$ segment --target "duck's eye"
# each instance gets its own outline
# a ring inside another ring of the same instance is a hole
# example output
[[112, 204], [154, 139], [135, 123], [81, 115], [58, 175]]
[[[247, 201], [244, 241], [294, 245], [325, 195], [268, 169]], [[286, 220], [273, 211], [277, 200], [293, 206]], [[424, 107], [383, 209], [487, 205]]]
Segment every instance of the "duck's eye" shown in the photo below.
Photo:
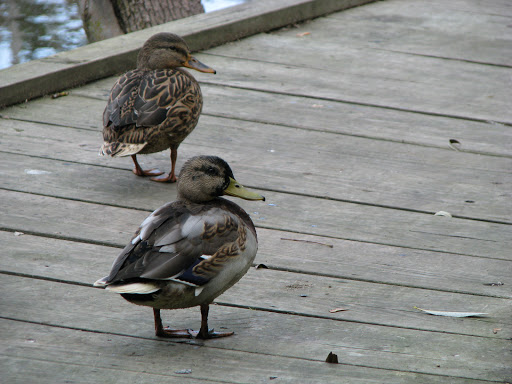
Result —
[[211, 176], [217, 176], [218, 174], [218, 170], [214, 167], [211, 166], [206, 169], [206, 173]]

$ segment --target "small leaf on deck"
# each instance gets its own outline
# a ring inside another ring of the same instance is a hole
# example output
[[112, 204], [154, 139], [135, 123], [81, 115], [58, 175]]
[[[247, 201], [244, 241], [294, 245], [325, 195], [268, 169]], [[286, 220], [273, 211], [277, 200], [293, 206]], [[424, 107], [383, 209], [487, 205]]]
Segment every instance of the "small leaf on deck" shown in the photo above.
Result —
[[449, 212], [443, 211], [439, 211], [435, 213], [435, 216], [439, 216], [452, 217], [452, 216]]
[[69, 95], [69, 92], [60, 92], [52, 94], [51, 98], [54, 99], [65, 96]]
[[180, 374], [191, 374], [192, 372], [192, 370], [190, 369], [184, 369], [176, 371], [173, 373]]
[[338, 356], [332, 352], [330, 352], [325, 361], [327, 363], [337, 364], [339, 363], [338, 358]]
[[312, 244], [316, 244], [329, 247], [329, 248], [333, 248], [333, 245], [309, 240], [298, 239], [286, 238], [281, 238], [281, 240], [291, 241], [308, 243]]
[[330, 313], [334, 313], [342, 311], [346, 311], [349, 309], [347, 308], [337, 308], [329, 310]]
[[303, 32], [301, 33], [297, 33], [296, 36], [298, 37], [302, 37], [308, 35], [312, 34], [310, 33], [312, 32]]
[[489, 286], [500, 286], [504, 285], [504, 283], [499, 281], [497, 282], [485, 283], [482, 285]]
[[33, 169], [26, 169], [24, 171], [26, 174], [33, 175], [51, 174], [51, 172], [49, 171]]
[[416, 309], [429, 314], [438, 316], [455, 317], [459, 318], [462, 317], [477, 317], [486, 315], [489, 313], [471, 312], [461, 312], [439, 311], [435, 311], [419, 308], [415, 306], [414, 309]]
[[450, 147], [457, 151], [460, 151], [461, 144], [458, 140], [454, 139], [449, 139]]

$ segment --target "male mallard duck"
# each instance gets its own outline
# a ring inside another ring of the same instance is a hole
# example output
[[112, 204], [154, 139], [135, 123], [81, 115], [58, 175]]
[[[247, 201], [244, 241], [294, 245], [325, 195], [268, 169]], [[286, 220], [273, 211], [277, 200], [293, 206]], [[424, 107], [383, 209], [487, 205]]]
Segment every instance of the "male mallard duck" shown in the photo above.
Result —
[[[177, 187], [177, 200], [160, 207], [144, 220], [130, 242], [116, 259], [109, 275], [97, 281], [94, 285], [121, 294], [123, 298], [135, 304], [153, 307], [156, 337], [190, 337], [205, 338], [229, 336], [234, 332], [217, 333], [209, 330], [207, 324], [209, 305], [217, 297], [237, 282], [249, 270], [257, 251], [257, 237], [254, 225], [248, 214], [236, 204], [219, 196], [228, 195], [250, 200], [265, 200], [263, 196], [246, 189], [236, 181], [228, 164], [220, 158], [212, 156], [198, 156], [190, 159], [185, 163], [179, 175]], [[191, 307], [200, 305], [202, 319], [199, 333], [188, 330], [171, 330], [163, 328], [160, 313], [160, 309], [173, 309]]]
[[[208, 73], [216, 73], [213, 69], [203, 64], [193, 57], [185, 41], [177, 35], [169, 33], [159, 33], [154, 35], [145, 42], [138, 55], [137, 69], [127, 72], [117, 80], [112, 89], [103, 116], [103, 133], [104, 143], [99, 154], [115, 157], [131, 155], [135, 167], [133, 171], [137, 176], [152, 176], [153, 181], [176, 182], [175, 169], [178, 146], [197, 125], [203, 102], [199, 85], [192, 75], [185, 70], [177, 67], [185, 67]], [[137, 161], [136, 154], [148, 154], [162, 151], [171, 148], [171, 171], [167, 176], [157, 170], [143, 170]]]

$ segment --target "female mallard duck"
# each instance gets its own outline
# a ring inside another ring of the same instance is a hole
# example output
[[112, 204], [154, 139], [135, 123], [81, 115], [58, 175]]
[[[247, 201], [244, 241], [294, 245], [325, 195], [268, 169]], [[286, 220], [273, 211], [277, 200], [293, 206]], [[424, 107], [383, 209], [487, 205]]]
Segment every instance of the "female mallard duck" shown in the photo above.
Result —
[[[201, 72], [216, 73], [213, 69], [203, 64], [193, 57], [185, 41], [177, 35], [169, 33], [159, 33], [154, 35], [145, 42], [138, 55], [137, 69], [128, 72], [119, 78], [112, 88], [103, 116], [103, 133], [104, 143], [99, 154], [115, 157], [131, 155], [135, 167], [132, 171], [139, 176], [154, 176], [150, 180], [166, 182], [176, 182], [175, 169], [178, 146], [197, 125], [203, 102], [199, 85], [192, 75], [185, 70], [177, 67], [188, 67]], [[148, 154], [162, 151], [171, 148], [171, 171], [167, 176], [157, 170], [143, 170], [137, 161], [136, 154]]]
[[[163, 205], [144, 220], [130, 242], [116, 259], [109, 275], [97, 281], [94, 285], [119, 293], [127, 300], [135, 304], [153, 307], [156, 335], [162, 337], [192, 337], [205, 338], [229, 336], [234, 332], [220, 333], [209, 331], [207, 322], [209, 305], [217, 297], [237, 282], [249, 270], [257, 251], [257, 237], [254, 225], [247, 213], [236, 204], [218, 196], [229, 195], [249, 200], [265, 200], [263, 196], [246, 189], [236, 181], [228, 164], [220, 158], [212, 156], [198, 156], [190, 159], [185, 163], [179, 175], [177, 189], [177, 201]], [[202, 318], [200, 332], [187, 330], [171, 330], [163, 328], [160, 313], [160, 309], [173, 309], [191, 307], [200, 305]]]

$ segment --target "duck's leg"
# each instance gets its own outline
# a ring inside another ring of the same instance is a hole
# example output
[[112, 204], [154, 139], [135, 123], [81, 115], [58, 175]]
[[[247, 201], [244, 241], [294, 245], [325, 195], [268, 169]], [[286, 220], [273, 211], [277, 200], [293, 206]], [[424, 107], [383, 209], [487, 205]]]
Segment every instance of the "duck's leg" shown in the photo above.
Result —
[[140, 176], [157, 176], [162, 174], [165, 172], [162, 172], [157, 169], [143, 170], [141, 166], [140, 166], [138, 162], [135, 154], [130, 156], [134, 162], [135, 168], [132, 170], [135, 175]]
[[172, 330], [167, 327], [165, 328], [163, 327], [159, 309], [153, 309], [154, 314], [155, 328], [155, 333], [157, 337], [174, 338], [188, 338], [192, 337], [189, 330], [185, 329], [181, 330]]
[[208, 327], [208, 322], [209, 304], [202, 304], [200, 305], [202, 319], [201, 320], [201, 327], [199, 332], [195, 331], [189, 331], [193, 336], [199, 339], [217, 338], [230, 336], [234, 334], [234, 332], [215, 332], [213, 329], [209, 330]]
[[151, 180], [159, 182], [168, 182], [173, 183], [177, 181], [177, 178], [175, 173], [175, 169], [177, 157], [177, 147], [172, 147], [170, 148], [171, 152], [170, 156], [171, 160], [171, 172], [167, 175], [163, 175], [155, 177], [152, 177]]

